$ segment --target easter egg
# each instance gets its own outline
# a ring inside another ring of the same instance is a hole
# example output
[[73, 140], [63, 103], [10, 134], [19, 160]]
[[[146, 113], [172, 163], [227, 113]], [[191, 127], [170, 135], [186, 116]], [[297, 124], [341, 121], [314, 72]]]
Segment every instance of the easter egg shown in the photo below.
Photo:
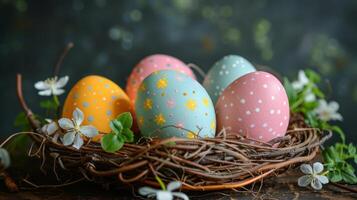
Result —
[[253, 65], [248, 61], [242, 57], [237, 55], [228, 55], [217, 61], [209, 71], [206, 76], [204, 80], [203, 85], [211, 97], [213, 103], [216, 103], [218, 98], [225, 88], [234, 81], [240, 77], [246, 74], [256, 71]]
[[195, 76], [191, 69], [184, 63], [178, 59], [174, 57], [167, 55], [157, 54], [155, 55], [147, 56], [138, 63], [132, 71], [129, 77], [127, 82], [126, 91], [131, 100], [134, 106], [138, 89], [142, 81], [148, 76], [155, 71], [168, 69], [175, 70], [182, 73], [187, 75], [194, 79], [195, 79]]
[[214, 110], [214, 106], [208, 94], [202, 86], [197, 81], [182, 73], [171, 70], [162, 70], [153, 73], [144, 80], [140, 87], [135, 105], [138, 125], [142, 135], [147, 137], [160, 138], [178, 137], [185, 138], [197, 138], [214, 137], [216, 128], [216, 119]]
[[258, 141], [267, 142], [277, 137], [284, 136], [287, 130], [289, 122], [289, 104], [287, 95], [285, 89], [277, 78], [271, 74], [266, 72], [258, 71], [243, 76], [235, 81], [226, 88], [220, 96], [216, 105], [217, 126], [219, 131], [225, 128], [229, 134], [239, 134]]
[[72, 114], [75, 108], [79, 108], [84, 113], [84, 117], [83, 125], [92, 125], [96, 127], [99, 131], [105, 133], [109, 133], [111, 130], [109, 125], [111, 120], [115, 119], [120, 113], [127, 112], [131, 111], [131, 104], [129, 98], [121, 88], [116, 84], [110, 80], [106, 78], [99, 76], [94, 75], [90, 75], [85, 77], [78, 81], [70, 91], [65, 101], [63, 109], [63, 116], [70, 119], [72, 118]]

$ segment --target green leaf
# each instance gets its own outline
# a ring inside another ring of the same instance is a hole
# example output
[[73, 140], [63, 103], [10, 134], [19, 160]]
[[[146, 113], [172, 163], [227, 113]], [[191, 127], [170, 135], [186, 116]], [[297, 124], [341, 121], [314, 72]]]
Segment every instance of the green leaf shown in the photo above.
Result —
[[133, 120], [132, 116], [130, 112], [125, 112], [121, 114], [120, 114], [116, 119], [121, 122], [124, 128], [129, 128], [129, 130], [132, 126]]
[[123, 128], [123, 126], [121, 122], [115, 119], [116, 120], [112, 120], [110, 123], [110, 127], [114, 133], [119, 134], [122, 132]]
[[114, 133], [110, 133], [105, 135], [104, 135], [101, 141], [101, 144], [102, 148], [104, 151], [112, 153], [117, 151], [123, 147], [124, 141], [119, 137], [115, 134]]
[[357, 165], [357, 155], [354, 155], [354, 161]]
[[176, 145], [176, 142], [170, 141], [172, 142], [168, 142], [164, 144], [167, 146], [172, 147]]
[[285, 77], [284, 80], [284, 87], [288, 97], [290, 105], [294, 104], [292, 103], [296, 101], [296, 92], [292, 86], [289, 80], [287, 80], [289, 79]]
[[314, 71], [310, 69], [306, 69], [305, 72], [305, 73], [309, 80], [313, 82], [313, 83], [317, 83], [321, 81], [321, 78], [319, 74]]
[[351, 142], [348, 146], [348, 153], [351, 155], [355, 155], [356, 153], [356, 148]]
[[346, 141], [345, 136], [345, 135], [343, 131], [340, 127], [336, 126], [331, 126], [331, 128], [330, 126], [331, 130], [335, 132], [339, 135], [342, 142], [343, 143], [345, 143], [345, 139]]
[[58, 106], [58, 104], [52, 99], [47, 99], [49, 100], [44, 100], [40, 102], [40, 107], [45, 109], [52, 110], [57, 110]]
[[25, 113], [23, 112], [19, 113], [16, 117], [14, 122], [14, 126], [21, 129], [21, 131], [27, 131], [31, 129], [31, 128], [30, 124], [27, 118]]
[[124, 138], [125, 142], [129, 142], [130, 143], [134, 141], [134, 136], [133, 131], [127, 128], [124, 128], [122, 134]]
[[305, 117], [306, 117], [305, 121], [312, 127], [316, 128], [319, 127], [319, 122], [317, 118], [313, 113], [309, 112], [307, 112]]
[[343, 168], [345, 169], [341, 171], [342, 178], [346, 183], [353, 184], [357, 183], [357, 179], [356, 175], [355, 175], [353, 170], [350, 170], [354, 168], [348, 164], [347, 163], [347, 167]]
[[318, 97], [324, 99], [325, 97], [324, 93], [317, 87], [312, 87], [312, 92]]
[[332, 171], [328, 173], [329, 180], [332, 182], [338, 182], [342, 181], [342, 177], [341, 172], [340, 170], [335, 170], [337, 171]]

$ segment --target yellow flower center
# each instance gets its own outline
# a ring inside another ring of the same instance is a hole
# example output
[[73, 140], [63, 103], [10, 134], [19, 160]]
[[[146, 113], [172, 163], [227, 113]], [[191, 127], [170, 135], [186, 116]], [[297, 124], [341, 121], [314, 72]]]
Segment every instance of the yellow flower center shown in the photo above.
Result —
[[149, 99], [149, 98], [145, 100], [144, 104], [144, 108], [147, 110], [151, 110], [152, 109], [152, 105], [153, 105], [152, 99]]
[[162, 89], [166, 88], [168, 83], [167, 84], [167, 80], [163, 78], [162, 78], [158, 80], [156, 86], [158, 87], [156, 88]]
[[209, 100], [207, 98], [203, 98], [202, 101], [204, 106], [208, 107], [209, 105]]
[[192, 99], [189, 99], [188, 101], [187, 99], [186, 106], [189, 110], [194, 111], [196, 109], [197, 105], [196, 101]]
[[162, 126], [166, 121], [165, 116], [164, 118], [163, 114], [159, 113], [161, 114], [156, 115], [155, 118], [155, 123], [160, 126]]

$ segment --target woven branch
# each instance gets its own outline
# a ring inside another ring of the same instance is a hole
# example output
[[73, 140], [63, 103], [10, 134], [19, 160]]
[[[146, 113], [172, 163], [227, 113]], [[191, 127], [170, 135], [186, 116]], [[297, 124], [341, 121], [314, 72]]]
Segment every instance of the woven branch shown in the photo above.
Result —
[[[121, 183], [143, 183], [158, 187], [155, 176], [159, 177], [166, 182], [177, 180], [183, 182], [183, 190], [215, 190], [239, 188], [259, 180], [265, 177], [280, 173], [298, 163], [310, 161], [314, 158], [321, 144], [331, 137], [332, 133], [325, 134], [321, 130], [307, 127], [301, 115], [295, 115], [291, 117], [289, 128], [286, 135], [264, 144], [241, 136], [232, 136], [223, 131], [217, 137], [208, 139], [195, 139], [173, 138], [162, 140], [143, 140], [135, 144], [126, 144], [118, 152], [110, 153], [103, 151], [99, 143], [89, 142], [78, 150], [55, 142], [49, 137], [36, 131], [39, 127], [36, 122], [31, 122], [34, 132], [28, 132], [36, 143], [28, 155], [41, 157], [43, 164], [51, 160], [53, 172], [58, 176], [57, 170], [61, 169], [69, 171], [74, 174], [82, 174], [87, 180], [111, 180], [116, 176]], [[17, 86], [20, 102], [28, 116], [32, 113], [27, 106], [23, 98], [21, 88], [21, 76]]]

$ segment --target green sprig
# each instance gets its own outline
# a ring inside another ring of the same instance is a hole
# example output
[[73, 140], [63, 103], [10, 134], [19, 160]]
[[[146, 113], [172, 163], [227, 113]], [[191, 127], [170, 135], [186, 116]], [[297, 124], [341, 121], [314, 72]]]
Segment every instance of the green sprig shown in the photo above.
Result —
[[112, 130], [112, 132], [103, 136], [101, 143], [102, 149], [106, 151], [112, 153], [117, 151], [121, 149], [123, 146], [125, 142], [130, 143], [134, 141], [134, 135], [131, 129], [133, 121], [133, 120], [132, 116], [130, 112], [126, 112], [121, 114], [115, 119], [110, 122], [110, 127]]
[[327, 176], [331, 182], [338, 182], [343, 181], [350, 184], [354, 184], [357, 183], [357, 178], [355, 174], [355, 170], [351, 164], [351, 162], [355, 162], [357, 165], [357, 158], [356, 147], [352, 143], [347, 145], [345, 135], [343, 131], [339, 126], [331, 124], [329, 122], [319, 119], [314, 110], [319, 106], [316, 101], [306, 102], [305, 98], [308, 93], [311, 93], [320, 99], [324, 99], [325, 95], [318, 86], [322, 78], [315, 72], [308, 69], [305, 73], [309, 81], [303, 88], [298, 90], [293, 88], [292, 84], [286, 77], [284, 80], [284, 86], [288, 96], [291, 110], [294, 113], [301, 113], [305, 118], [306, 123], [312, 127], [318, 128], [322, 130], [329, 130], [337, 134], [341, 140], [341, 143], [336, 143], [323, 150], [322, 154], [325, 165], [327, 169]]

